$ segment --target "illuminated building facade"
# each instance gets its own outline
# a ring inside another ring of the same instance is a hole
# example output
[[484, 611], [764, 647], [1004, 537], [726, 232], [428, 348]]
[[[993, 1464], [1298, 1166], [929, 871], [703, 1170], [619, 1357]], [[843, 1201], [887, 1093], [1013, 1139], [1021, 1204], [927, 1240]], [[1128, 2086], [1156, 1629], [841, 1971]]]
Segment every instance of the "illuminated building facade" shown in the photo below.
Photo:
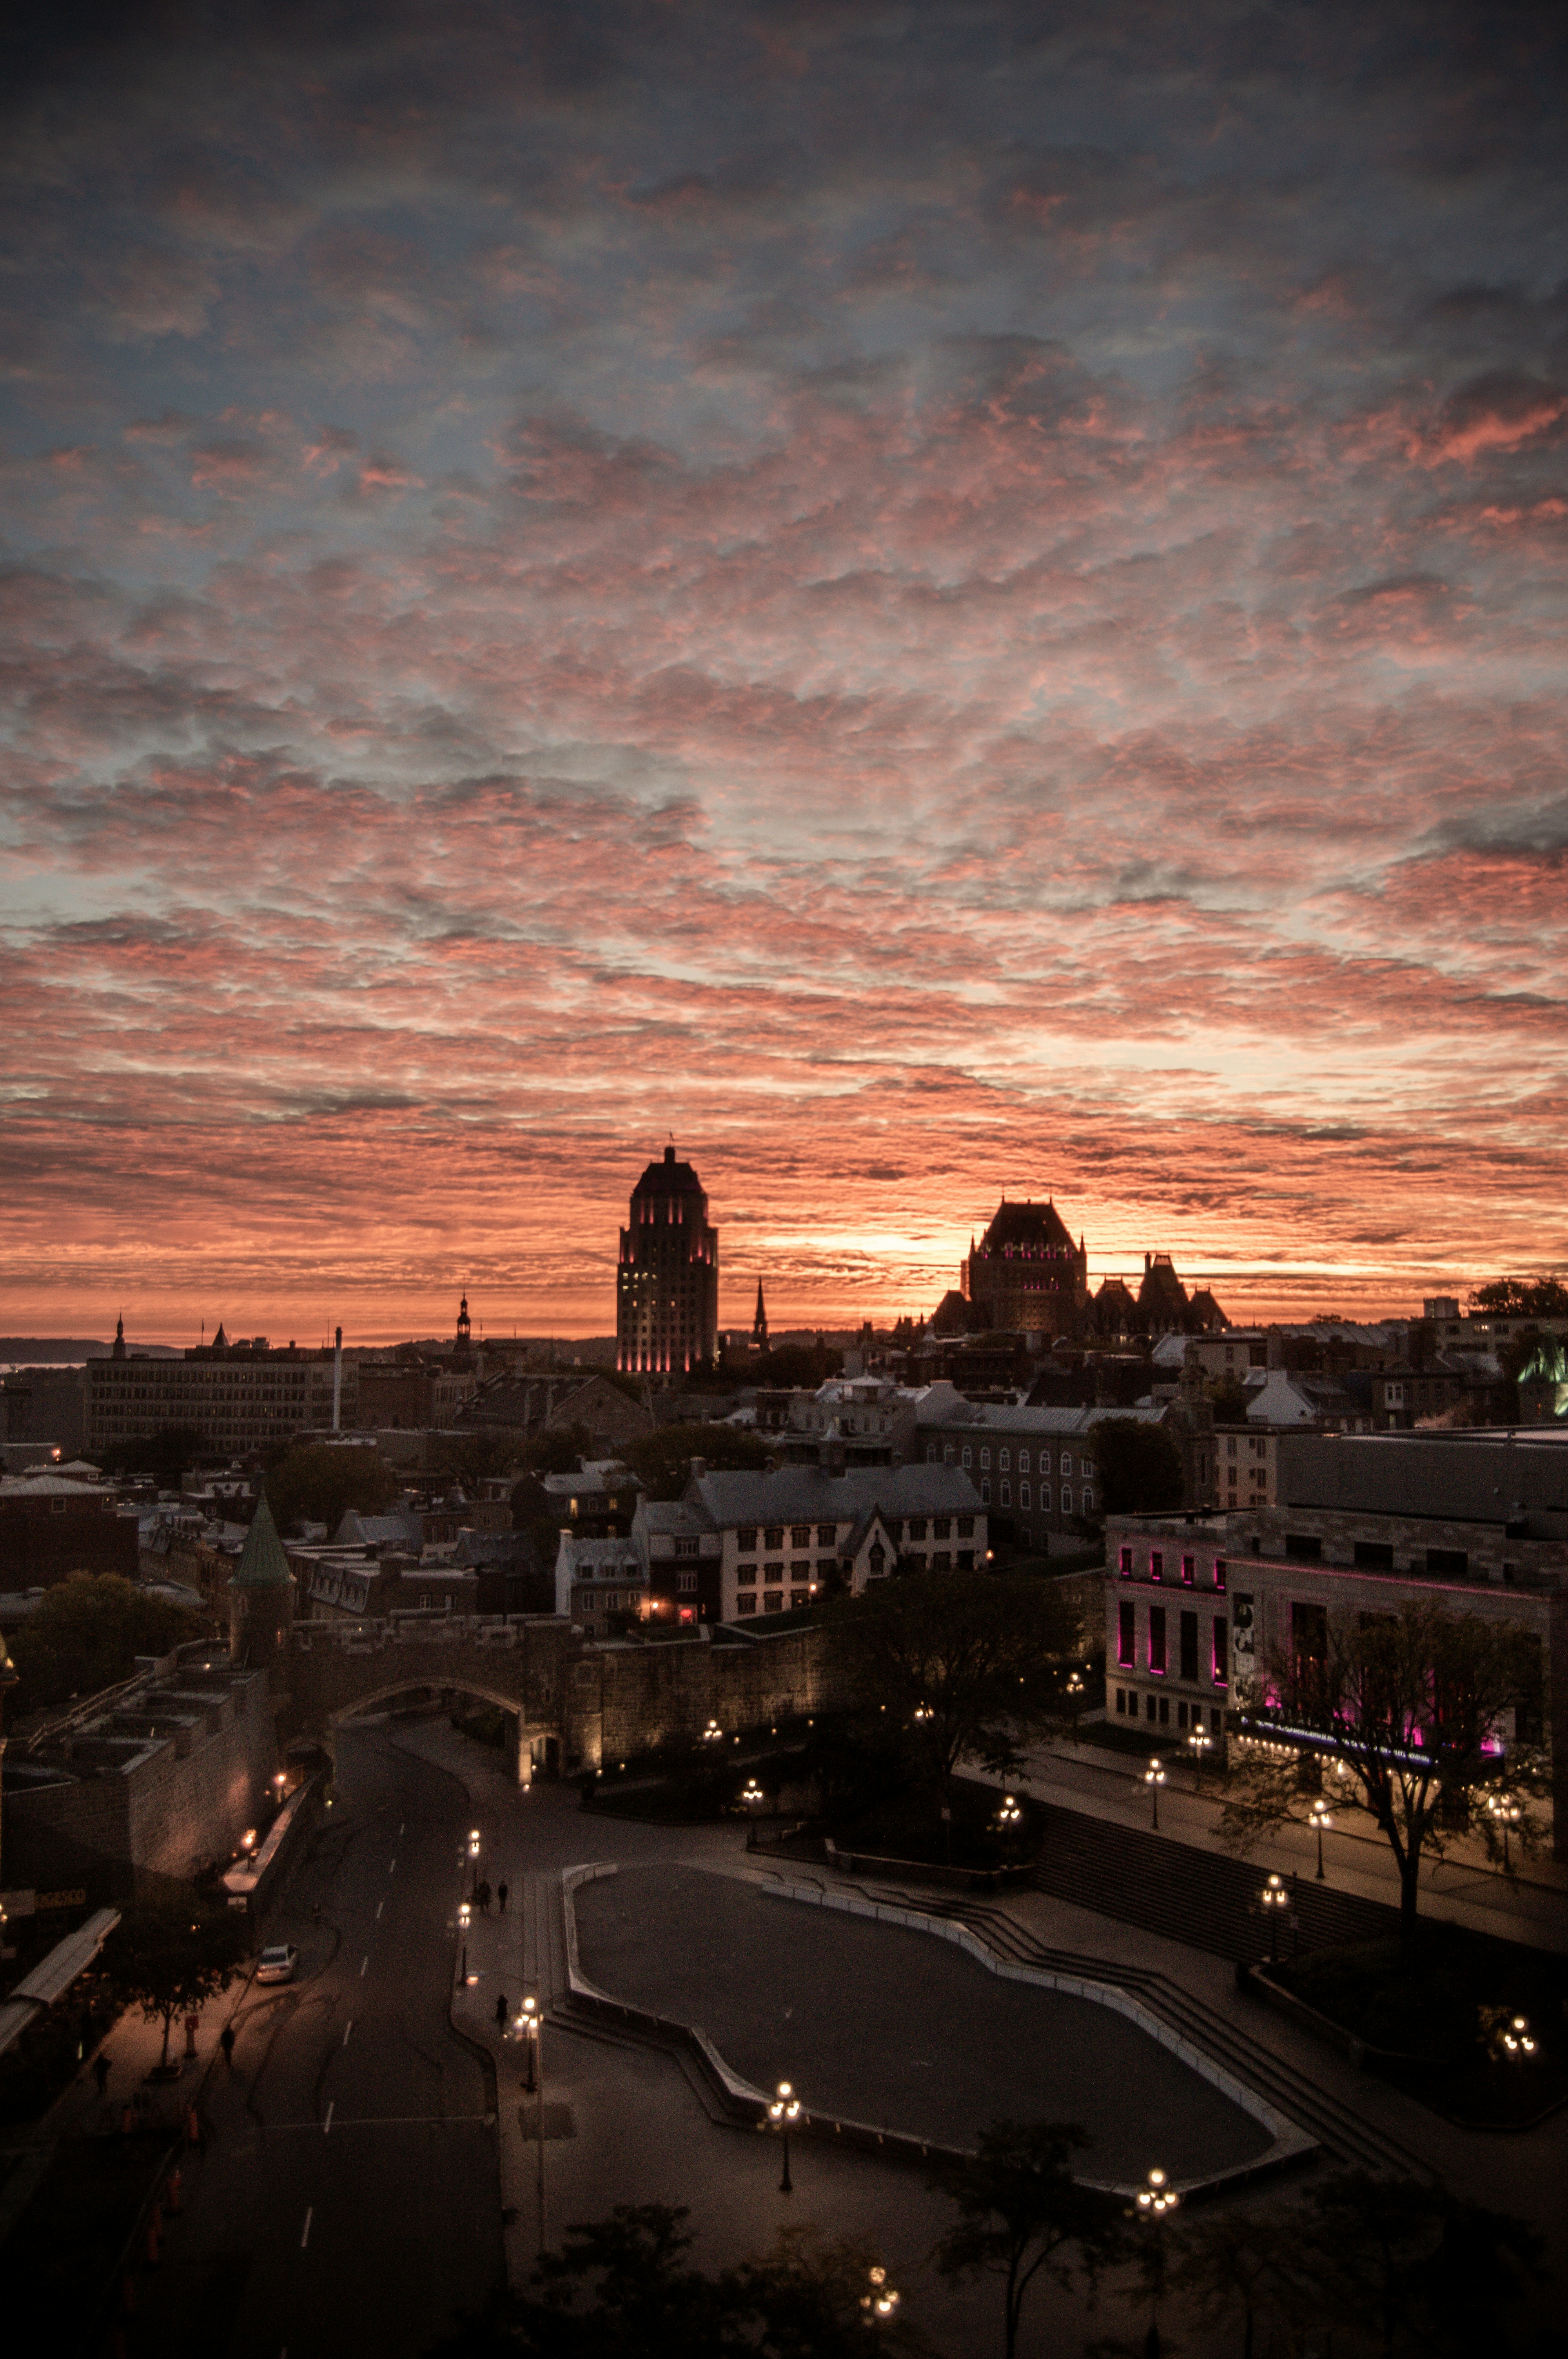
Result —
[[617, 1365], [622, 1372], [679, 1375], [717, 1355], [719, 1233], [708, 1221], [708, 1199], [691, 1165], [678, 1160], [671, 1145], [658, 1162], [648, 1165], [630, 1199], [630, 1225], [622, 1230], [617, 1280]]

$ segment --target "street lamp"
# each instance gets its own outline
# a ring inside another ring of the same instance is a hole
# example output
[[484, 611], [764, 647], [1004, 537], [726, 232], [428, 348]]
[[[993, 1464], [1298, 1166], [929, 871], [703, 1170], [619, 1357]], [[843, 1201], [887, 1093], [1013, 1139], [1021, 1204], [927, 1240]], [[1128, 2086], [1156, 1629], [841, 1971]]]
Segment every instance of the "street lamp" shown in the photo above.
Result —
[[782, 2136], [783, 2164], [780, 2192], [794, 2192], [789, 2164], [789, 2132], [800, 2115], [801, 2108], [789, 2082], [781, 2082], [777, 2086], [776, 2098], [768, 2105], [768, 2119], [773, 2129]]
[[1538, 2044], [1530, 2033], [1528, 2018], [1516, 2015], [1500, 2033], [1501, 2046], [1506, 2056], [1514, 2060], [1522, 2060], [1536, 2056]]
[[1194, 1753], [1195, 1768], [1195, 1790], [1200, 1790], [1203, 1762], [1206, 1752], [1210, 1747], [1212, 1740], [1205, 1731], [1195, 1725], [1188, 1736], [1188, 1743]]
[[1013, 1795], [1004, 1795], [995, 1817], [994, 1824], [1000, 1834], [1006, 1835], [1014, 1832], [1022, 1825], [1022, 1814], [1017, 1799]]
[[1162, 2169], [1155, 2167], [1148, 2171], [1144, 2187], [1138, 2191], [1136, 2201], [1139, 2217], [1160, 2219], [1179, 2206], [1181, 2200], [1180, 2193], [1169, 2185], [1167, 2175]]
[[1167, 1776], [1158, 1756], [1151, 1758], [1148, 1767], [1144, 1774], [1143, 1782], [1151, 1789], [1152, 1800], [1152, 1830], [1159, 1832], [1159, 1790], [1165, 1781]]
[[702, 1741], [708, 1744], [722, 1742], [723, 1733], [717, 1721], [710, 1717], [702, 1734]]
[[1325, 1830], [1332, 1826], [1334, 1819], [1327, 1806], [1320, 1797], [1313, 1802], [1308, 1811], [1308, 1825], [1316, 1831], [1317, 1843], [1317, 1859], [1316, 1880], [1325, 1880], [1325, 1874], [1323, 1840]]
[[537, 2086], [537, 2062], [539, 2050], [540, 2021], [535, 1997], [528, 1996], [522, 2001], [521, 2008], [513, 2024], [514, 2036], [525, 2041], [527, 2046], [527, 2071], [524, 2085], [526, 2093], [534, 2093]]
[[462, 1942], [461, 1954], [460, 1980], [467, 1985], [467, 1937], [471, 1919], [471, 1910], [470, 1903], [466, 1900], [460, 1903], [458, 1908], [458, 1921]]
[[1512, 1873], [1509, 1845], [1510, 1830], [1518, 1825], [1522, 1816], [1521, 1805], [1510, 1793], [1503, 1792], [1489, 1798], [1487, 1805], [1488, 1812], [1502, 1830], [1505, 1861], [1505, 1873]]
[[1277, 1934], [1280, 1910], [1289, 1905], [1289, 1894], [1279, 1873], [1271, 1873], [1260, 1896], [1260, 1905], [1268, 1914], [1271, 1939], [1270, 1963], [1277, 1962]]
[[753, 1775], [749, 1778], [739, 1798], [742, 1805], [750, 1808], [762, 1802], [765, 1799], [763, 1790]]
[[1078, 1743], [1078, 1723], [1079, 1714], [1086, 1691], [1086, 1684], [1078, 1669], [1075, 1669], [1069, 1675], [1065, 1686], [1065, 1692], [1071, 1714], [1074, 1742]]
[[901, 2300], [901, 2294], [887, 2283], [887, 2272], [881, 2266], [873, 2266], [869, 2271], [870, 2291], [860, 2297], [861, 2321], [880, 2336], [881, 2329], [895, 2316]]

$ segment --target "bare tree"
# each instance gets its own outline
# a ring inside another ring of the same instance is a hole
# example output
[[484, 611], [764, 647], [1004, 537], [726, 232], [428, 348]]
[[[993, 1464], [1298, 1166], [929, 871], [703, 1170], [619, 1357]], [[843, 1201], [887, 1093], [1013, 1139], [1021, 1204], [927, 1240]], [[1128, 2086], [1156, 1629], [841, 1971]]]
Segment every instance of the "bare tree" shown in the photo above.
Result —
[[1285, 1753], [1238, 1748], [1221, 1823], [1221, 1836], [1234, 1849], [1244, 1852], [1281, 1823], [1304, 1821], [1315, 1790], [1311, 1764], [1335, 1763], [1334, 1806], [1368, 1813], [1390, 1844], [1400, 1877], [1401, 1937], [1409, 1946], [1417, 1919], [1419, 1870], [1423, 1854], [1441, 1858], [1454, 1833], [1469, 1827], [1474, 1799], [1500, 1786], [1506, 1768], [1515, 1790], [1540, 1781], [1540, 1762], [1522, 1752], [1507, 1764], [1498, 1742], [1509, 1712], [1534, 1717], [1541, 1687], [1541, 1651], [1534, 1634], [1480, 1614], [1454, 1614], [1437, 1602], [1416, 1597], [1390, 1614], [1346, 1614], [1307, 1617], [1265, 1661], [1260, 1699], [1245, 1709], [1247, 1733], [1290, 1747]]

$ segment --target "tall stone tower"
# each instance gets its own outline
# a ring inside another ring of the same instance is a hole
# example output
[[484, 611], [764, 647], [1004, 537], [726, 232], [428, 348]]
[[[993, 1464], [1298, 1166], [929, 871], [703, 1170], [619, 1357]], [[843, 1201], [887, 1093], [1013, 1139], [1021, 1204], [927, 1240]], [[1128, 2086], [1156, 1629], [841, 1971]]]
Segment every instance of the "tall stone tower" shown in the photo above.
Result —
[[677, 1160], [673, 1144], [665, 1149], [663, 1160], [648, 1165], [630, 1199], [630, 1225], [622, 1230], [617, 1283], [617, 1367], [628, 1373], [679, 1375], [717, 1356], [719, 1233], [708, 1221], [708, 1201], [691, 1165]]
[[294, 1582], [264, 1490], [261, 1495], [238, 1564], [230, 1582], [230, 1658], [236, 1667], [263, 1668], [279, 1661], [288, 1645], [293, 1619]]

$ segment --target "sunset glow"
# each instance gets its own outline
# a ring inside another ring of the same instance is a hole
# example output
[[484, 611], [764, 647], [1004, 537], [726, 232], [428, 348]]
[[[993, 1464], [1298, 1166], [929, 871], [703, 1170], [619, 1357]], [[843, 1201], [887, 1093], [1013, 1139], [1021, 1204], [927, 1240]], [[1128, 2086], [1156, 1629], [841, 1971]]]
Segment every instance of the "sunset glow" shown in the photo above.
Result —
[[670, 1136], [698, 1169], [720, 1237], [720, 1325], [749, 1328], [760, 1275], [773, 1330], [931, 1311], [1001, 1195], [1052, 1195], [1098, 1282], [1162, 1249], [1233, 1315], [1410, 1310], [1502, 1270], [1568, 1262], [1563, 560], [1568, 530], [1562, 57], [1546, 11], [743, 5], [496, 5], [293, 14], [21, 44], [0, 145], [8, 229], [1, 432], [4, 1329], [194, 1342], [200, 1323], [310, 1343], [448, 1332], [464, 1283], [478, 1332], [609, 1334], [628, 1191]]

